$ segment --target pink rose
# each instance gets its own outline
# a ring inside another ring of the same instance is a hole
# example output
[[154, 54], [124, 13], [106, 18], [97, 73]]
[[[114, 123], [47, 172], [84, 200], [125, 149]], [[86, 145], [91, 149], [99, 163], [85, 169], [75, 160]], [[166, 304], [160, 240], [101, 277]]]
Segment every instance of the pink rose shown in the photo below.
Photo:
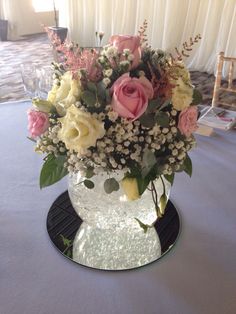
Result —
[[133, 54], [134, 57], [132, 63], [131, 69], [132, 69], [138, 66], [139, 63], [141, 58], [141, 53], [140, 38], [139, 36], [119, 35], [115, 35], [111, 37], [109, 41], [111, 45], [112, 45], [118, 49], [118, 52], [123, 53], [124, 48], [125, 49], [129, 49], [131, 54]]
[[111, 103], [113, 110], [119, 114], [119, 116], [130, 119], [135, 120], [141, 116], [145, 111], [148, 105], [148, 99], [151, 99], [153, 96], [153, 88], [151, 84], [145, 77], [137, 78], [131, 78], [128, 73], [124, 74], [117, 80], [115, 82], [111, 88], [111, 92], [113, 93], [112, 99], [112, 103]]
[[181, 133], [187, 137], [188, 137], [196, 130], [198, 126], [197, 125], [198, 111], [196, 106], [192, 106], [187, 108], [182, 111], [181, 112], [179, 116], [178, 127]]
[[32, 138], [34, 138], [42, 134], [48, 129], [49, 125], [49, 121], [48, 114], [43, 112], [37, 111], [30, 109], [27, 114], [28, 114], [28, 129]]

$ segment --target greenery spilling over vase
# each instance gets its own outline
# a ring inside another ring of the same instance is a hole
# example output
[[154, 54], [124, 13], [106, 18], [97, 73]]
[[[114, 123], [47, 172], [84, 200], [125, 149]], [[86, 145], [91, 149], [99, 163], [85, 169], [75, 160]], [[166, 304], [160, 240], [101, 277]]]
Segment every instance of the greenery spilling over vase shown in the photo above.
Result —
[[[64, 58], [60, 64], [53, 64], [54, 72], [54, 84], [46, 100], [40, 99], [33, 99], [33, 107], [28, 112], [30, 138], [36, 142], [35, 151], [45, 154], [44, 162], [40, 176], [40, 188], [46, 187], [56, 182], [69, 173], [82, 173], [85, 178], [81, 184], [90, 189], [94, 188], [93, 178], [101, 171], [105, 171], [109, 176], [104, 182], [104, 189], [107, 194], [122, 188], [128, 200], [132, 201], [141, 197], [145, 190], [150, 190], [154, 202], [158, 218], [163, 215], [167, 200], [165, 189], [158, 202], [154, 183], [156, 179], [166, 179], [173, 185], [175, 172], [185, 171], [191, 177], [192, 169], [191, 159], [188, 154], [195, 144], [193, 133], [197, 127], [198, 110], [196, 106], [201, 100], [201, 96], [191, 83], [189, 72], [183, 62], [182, 57], [187, 55], [194, 43], [200, 39], [199, 35], [184, 44], [181, 53], [176, 48], [176, 57], [159, 49], [153, 49], [147, 45], [145, 30], [147, 26], [145, 21], [137, 36], [119, 35], [112, 36], [107, 45], [98, 49], [83, 49], [77, 44], [66, 42], [62, 44], [56, 42], [57, 49]], [[124, 175], [120, 181], [116, 180], [113, 174], [118, 171], [123, 171]]]

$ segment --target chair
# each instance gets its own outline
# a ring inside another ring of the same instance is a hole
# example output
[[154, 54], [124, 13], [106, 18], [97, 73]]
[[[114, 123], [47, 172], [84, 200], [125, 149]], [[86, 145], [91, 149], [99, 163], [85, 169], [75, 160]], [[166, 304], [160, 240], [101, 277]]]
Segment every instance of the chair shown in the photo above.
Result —
[[[220, 91], [232, 93], [236, 93], [236, 86], [233, 85], [234, 65], [236, 62], [236, 58], [230, 57], [225, 57], [224, 52], [220, 52], [218, 56], [217, 69], [215, 82], [214, 86], [213, 97], [211, 106], [207, 110], [207, 107], [203, 109], [201, 117], [199, 119], [199, 129], [195, 132], [201, 135], [210, 136], [214, 134], [214, 128], [227, 130], [235, 126], [236, 120], [236, 96], [235, 94], [234, 102], [228, 102], [229, 100], [222, 102], [219, 98]], [[225, 62], [229, 62], [228, 81], [228, 86], [222, 86], [222, 73], [223, 67]], [[223, 110], [219, 107], [223, 106], [224, 108]]]
[[[222, 105], [228, 108], [232, 107], [231, 108], [236, 110], [236, 95], [235, 96], [235, 103], [233, 103], [223, 102], [219, 100], [219, 95], [220, 91], [231, 92], [229, 93], [234, 93], [236, 94], [236, 85], [234, 88], [233, 84], [234, 64], [235, 62], [236, 64], [236, 58], [230, 57], [226, 57], [224, 56], [224, 52], [220, 52], [218, 56], [217, 69], [215, 82], [214, 87], [212, 103], [212, 107], [216, 107], [217, 106]], [[222, 78], [222, 72], [225, 61], [230, 63], [229, 67], [228, 80], [228, 86], [224, 88], [221, 84]]]

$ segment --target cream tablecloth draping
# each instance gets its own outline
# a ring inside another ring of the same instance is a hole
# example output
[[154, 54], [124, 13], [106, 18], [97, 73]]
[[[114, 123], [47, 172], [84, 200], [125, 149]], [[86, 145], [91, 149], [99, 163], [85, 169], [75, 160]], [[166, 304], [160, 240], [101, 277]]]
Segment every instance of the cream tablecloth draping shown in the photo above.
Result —
[[166, 256], [158, 262], [137, 270], [121, 272], [107, 272], [88, 269], [71, 262], [63, 257], [52, 245], [46, 232], [46, 218], [49, 207], [56, 197], [66, 189], [66, 180], [41, 191], [38, 184], [38, 179], [42, 158], [33, 153], [33, 145], [27, 138], [27, 122], [26, 111], [30, 104], [26, 102], [1, 104], [0, 109], [0, 275], [0, 314], [144, 314], [236, 314], [236, 131], [218, 132], [215, 137], [197, 137], [198, 147], [190, 153], [194, 167], [192, 179], [184, 174], [177, 174], [171, 197], [182, 217], [182, 231], [176, 247]]

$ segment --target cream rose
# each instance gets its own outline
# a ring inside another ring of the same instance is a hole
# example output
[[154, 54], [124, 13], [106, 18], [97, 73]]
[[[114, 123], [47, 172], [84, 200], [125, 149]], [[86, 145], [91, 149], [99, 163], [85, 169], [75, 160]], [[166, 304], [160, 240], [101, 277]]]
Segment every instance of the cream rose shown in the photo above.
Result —
[[105, 132], [104, 128], [103, 123], [92, 117], [90, 113], [85, 112], [79, 109], [75, 105], [71, 105], [67, 110], [65, 117], [58, 119], [61, 123], [62, 127], [58, 133], [58, 138], [65, 143], [67, 149], [73, 150], [79, 153], [83, 153], [88, 147], [95, 146], [98, 138], [102, 138], [104, 136]]
[[182, 78], [180, 77], [175, 83], [176, 85], [172, 91], [172, 102], [173, 106], [176, 110], [181, 111], [188, 107], [192, 102], [193, 93], [193, 89], [189, 84], [185, 84]]
[[132, 201], [137, 199], [140, 198], [137, 181], [136, 178], [132, 178], [126, 177], [121, 181], [121, 185], [124, 192], [128, 200]]
[[65, 115], [67, 109], [78, 100], [81, 90], [81, 85], [79, 80], [77, 80], [73, 79], [72, 74], [72, 73], [68, 71], [61, 77], [60, 86], [54, 85], [51, 90], [48, 94], [48, 96], [47, 100], [54, 104], [60, 116], [61, 115]]

